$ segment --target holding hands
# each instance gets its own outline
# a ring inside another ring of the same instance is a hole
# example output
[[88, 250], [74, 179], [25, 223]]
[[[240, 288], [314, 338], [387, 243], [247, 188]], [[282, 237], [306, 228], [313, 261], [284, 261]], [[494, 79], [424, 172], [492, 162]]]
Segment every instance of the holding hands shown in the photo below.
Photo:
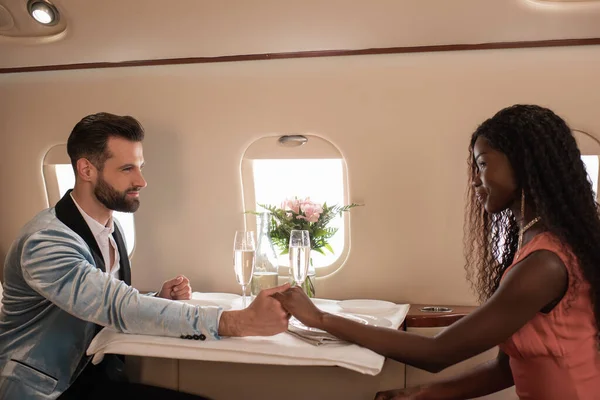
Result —
[[288, 322], [290, 315], [284, 309], [278, 301], [272, 297], [282, 291], [288, 290], [290, 284], [286, 284], [281, 286], [263, 290], [258, 294], [253, 302], [244, 310], [246, 314], [247, 329], [244, 336], [271, 336], [286, 331], [288, 326]]
[[285, 291], [289, 289], [289, 284], [285, 284], [281, 286], [263, 290], [258, 294], [253, 302], [246, 309], [235, 311], [227, 311], [223, 312], [219, 323], [219, 334], [223, 336], [270, 336], [281, 333], [287, 330], [290, 315], [274, 297], [275, 294]]
[[318, 309], [302, 289], [301, 287], [297, 286], [287, 289], [289, 290], [273, 293], [272, 297], [278, 300], [282, 307], [289, 313], [305, 325], [310, 327], [319, 328], [322, 323], [324, 312]]

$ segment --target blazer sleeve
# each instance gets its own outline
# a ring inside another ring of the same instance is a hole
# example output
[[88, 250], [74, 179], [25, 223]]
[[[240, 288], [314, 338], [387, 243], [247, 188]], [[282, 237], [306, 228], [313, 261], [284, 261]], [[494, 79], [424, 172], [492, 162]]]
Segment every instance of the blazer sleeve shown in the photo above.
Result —
[[81, 319], [126, 333], [176, 337], [191, 335], [203, 335], [208, 339], [220, 339], [218, 332], [218, 320], [222, 311], [222, 307], [200, 307], [177, 301], [142, 295], [134, 288], [102, 271], [91, 264], [85, 256], [90, 250], [80, 241], [67, 232], [54, 228], [47, 228], [31, 235], [24, 242], [21, 255], [21, 265], [24, 279], [31, 288], [65, 311]]

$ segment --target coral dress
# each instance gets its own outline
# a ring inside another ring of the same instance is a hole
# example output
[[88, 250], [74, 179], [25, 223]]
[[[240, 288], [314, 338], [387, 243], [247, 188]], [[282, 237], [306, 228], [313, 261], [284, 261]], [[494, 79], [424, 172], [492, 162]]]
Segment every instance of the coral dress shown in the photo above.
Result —
[[[556, 238], [548, 232], [537, 235], [521, 249], [520, 261], [536, 250], [547, 250], [556, 254], [563, 262], [568, 270], [569, 284], [567, 292], [556, 306], [547, 314], [539, 312], [536, 316], [499, 346], [510, 358], [510, 364], [518, 396], [522, 400], [600, 400], [600, 355], [597, 338], [598, 334], [589, 292], [590, 285], [583, 277], [576, 260], [571, 260]], [[503, 277], [513, 268], [514, 264], [508, 268]]]

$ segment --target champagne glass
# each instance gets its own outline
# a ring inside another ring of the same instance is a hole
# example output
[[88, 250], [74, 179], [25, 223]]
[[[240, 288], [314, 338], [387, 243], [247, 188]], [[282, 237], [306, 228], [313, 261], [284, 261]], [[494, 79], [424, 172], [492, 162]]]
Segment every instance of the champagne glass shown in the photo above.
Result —
[[308, 230], [292, 230], [290, 235], [289, 248], [289, 253], [290, 265], [295, 283], [299, 286], [303, 284], [307, 276], [310, 258], [310, 238]]
[[246, 291], [252, 277], [254, 270], [256, 246], [255, 233], [252, 231], [236, 231], [234, 242], [234, 269], [237, 281], [242, 286], [243, 296], [243, 308], [246, 308]]

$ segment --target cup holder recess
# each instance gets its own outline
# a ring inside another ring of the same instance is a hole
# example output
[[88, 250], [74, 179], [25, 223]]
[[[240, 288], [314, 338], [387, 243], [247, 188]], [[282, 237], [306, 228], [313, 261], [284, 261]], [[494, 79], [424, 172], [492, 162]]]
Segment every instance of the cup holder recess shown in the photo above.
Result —
[[441, 306], [427, 306], [422, 308], [419, 310], [423, 312], [442, 313], [446, 313], [454, 311], [450, 308]]

